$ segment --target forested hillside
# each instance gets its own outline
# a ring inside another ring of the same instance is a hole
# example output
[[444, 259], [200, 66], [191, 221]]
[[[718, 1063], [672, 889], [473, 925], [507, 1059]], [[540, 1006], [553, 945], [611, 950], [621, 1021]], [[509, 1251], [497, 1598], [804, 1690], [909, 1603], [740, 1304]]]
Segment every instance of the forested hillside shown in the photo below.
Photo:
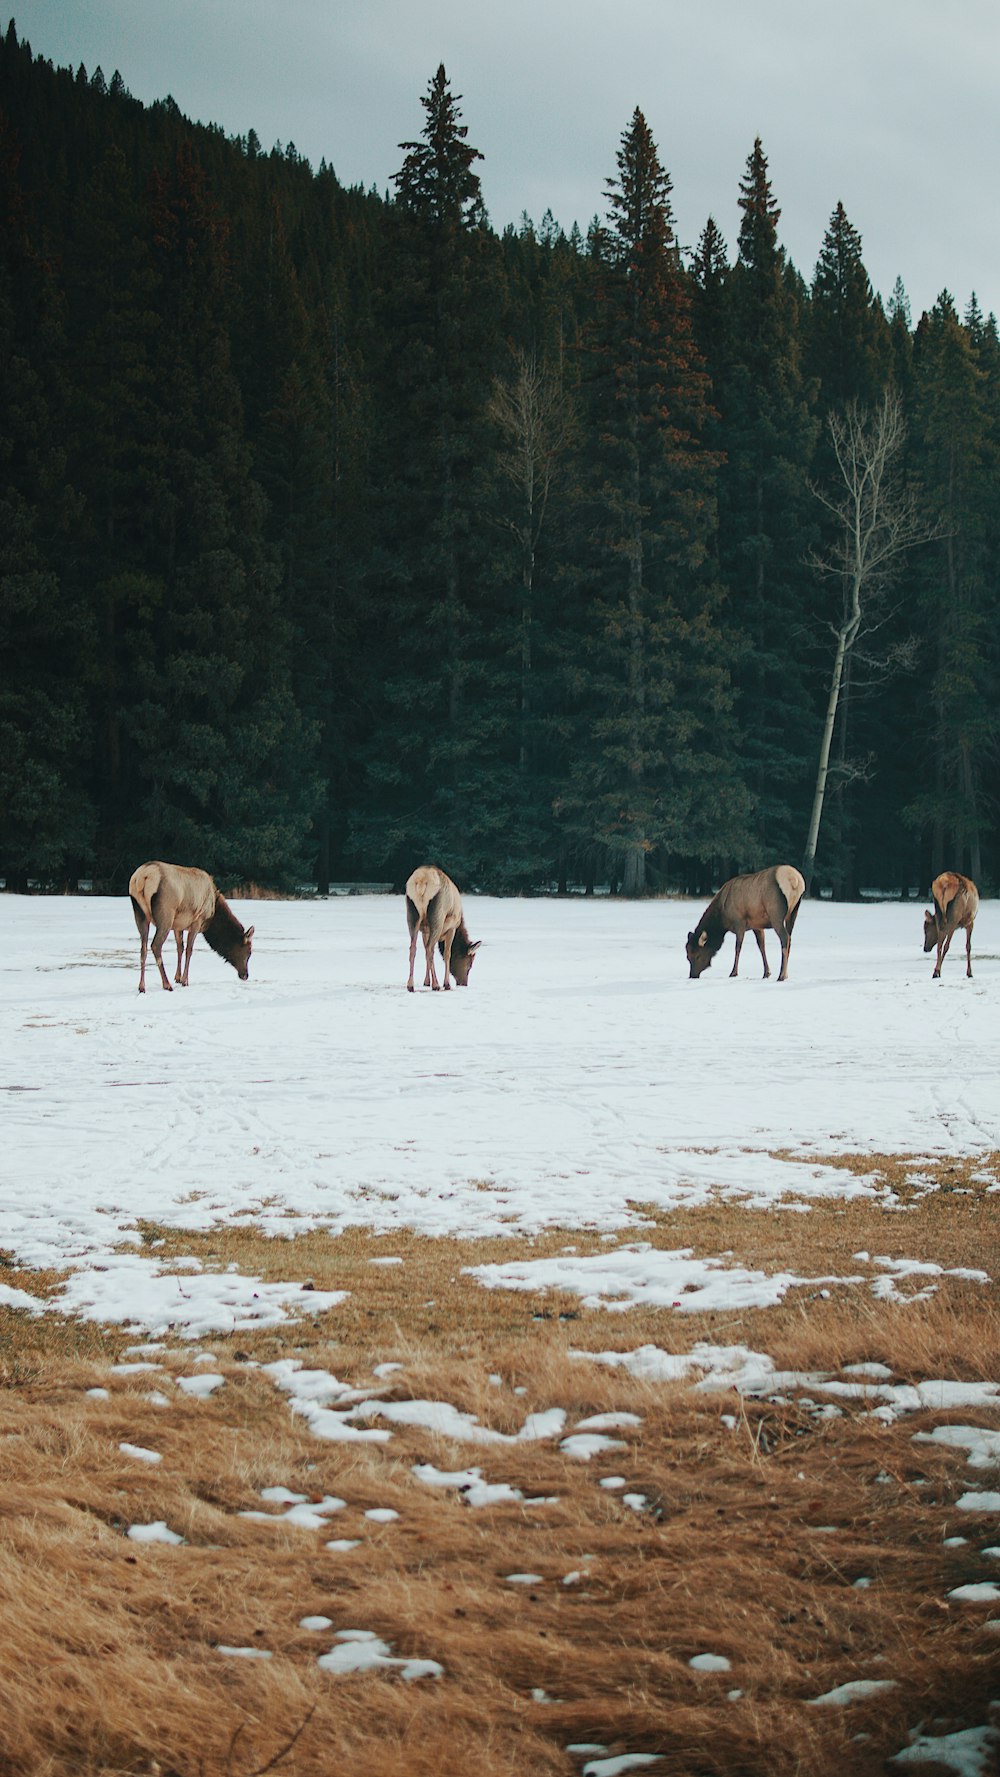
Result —
[[[622, 893], [708, 888], [734, 870], [805, 855], [826, 713], [835, 714], [814, 881], [838, 895], [920, 888], [945, 864], [1000, 883], [1000, 811], [996, 797], [1000, 675], [1000, 342], [973, 298], [962, 314], [947, 291], [913, 327], [901, 284], [885, 312], [866, 275], [860, 237], [833, 193], [818, 193], [817, 263], [810, 280], [788, 261], [762, 143], [748, 144], [738, 240], [727, 244], [711, 218], [689, 254], [675, 239], [671, 180], [640, 111], [624, 120], [587, 235], [528, 220], [498, 234], [483, 211], [474, 131], [442, 68], [427, 83], [421, 136], [403, 145], [390, 194], [343, 188], [329, 166], [186, 121], [170, 99], [143, 107], [115, 74], [55, 69], [10, 26], [0, 51], [0, 872], [9, 887], [90, 880], [117, 889], [145, 856], [201, 864], [229, 885], [402, 879], [417, 861], [438, 860], [467, 888], [499, 892], [607, 882]], [[886, 414], [900, 422], [872, 480], [870, 457]], [[839, 634], [847, 637], [836, 698], [830, 696]]]

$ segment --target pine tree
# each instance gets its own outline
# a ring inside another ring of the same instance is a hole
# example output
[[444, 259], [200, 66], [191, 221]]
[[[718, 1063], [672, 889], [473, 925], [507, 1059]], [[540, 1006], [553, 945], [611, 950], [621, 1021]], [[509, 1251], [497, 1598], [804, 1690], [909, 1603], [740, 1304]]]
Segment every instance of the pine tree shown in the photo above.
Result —
[[917, 582], [930, 673], [929, 720], [914, 724], [913, 734], [926, 736], [921, 765], [922, 793], [910, 800], [909, 819], [928, 844], [927, 869], [958, 868], [982, 880], [989, 766], [1000, 732], [997, 710], [1000, 679], [995, 627], [998, 534], [995, 494], [1000, 430], [996, 405], [997, 361], [995, 334], [974, 310], [971, 327], [962, 325], [949, 292], [943, 292], [930, 314], [922, 318], [915, 341], [913, 383], [914, 462], [928, 517], [937, 521], [941, 536], [929, 549]]
[[815, 529], [807, 483], [818, 429], [812, 409], [815, 392], [803, 373], [799, 284], [778, 241], [779, 209], [773, 196], [760, 139], [756, 140], [740, 188], [741, 219], [737, 260], [726, 279], [726, 334], [715, 384], [715, 400], [721, 415], [719, 439], [726, 458], [719, 479], [719, 557], [734, 620], [746, 641], [737, 675], [744, 760], [756, 805], [754, 861], [781, 855], [792, 861], [802, 850], [807, 816], [807, 789], [821, 724], [809, 681], [811, 587], [804, 562]]
[[449, 860], [466, 880], [488, 856], [510, 801], [513, 763], [496, 745], [503, 720], [494, 703], [500, 645], [482, 601], [487, 537], [479, 520], [477, 476], [486, 452], [486, 417], [496, 346], [491, 324], [497, 262], [492, 238], [486, 233], [474, 150], [442, 66], [422, 101], [427, 115], [422, 142], [402, 144], [407, 156], [395, 179], [399, 195], [386, 236], [387, 257], [375, 313], [384, 355], [374, 381], [380, 419], [373, 452], [373, 505], [380, 535], [365, 593], [370, 609], [366, 625], [381, 638], [382, 697], [373, 729], [364, 804], [355, 823], [355, 847], [381, 860], [381, 868], [404, 877], [416, 854]]
[[32, 245], [19, 170], [20, 152], [0, 118], [0, 581], [0, 832], [0, 870], [10, 886], [25, 886], [29, 877], [84, 870], [92, 842], [93, 810], [86, 793], [85, 768], [89, 746], [84, 684], [93, 656], [93, 627], [87, 607], [74, 602], [64, 576], [69, 533], [80, 509], [68, 480], [60, 436], [62, 389], [60, 377], [65, 350], [57, 298], [48, 267]]
[[590, 539], [586, 574], [577, 587], [577, 670], [580, 686], [576, 755], [562, 805], [567, 830], [583, 853], [598, 847], [626, 894], [646, 890], [651, 856], [664, 873], [671, 857], [709, 857], [745, 844], [743, 795], [735, 773], [727, 644], [719, 623], [719, 599], [711, 554], [715, 461], [703, 442], [709, 417], [707, 377], [693, 340], [689, 286], [680, 266], [671, 207], [671, 186], [642, 113], [637, 110], [617, 153], [618, 176], [608, 183], [608, 221], [599, 238], [599, 301], [591, 339], [592, 371], [586, 391], [595, 457], [585, 474], [585, 518]]
[[807, 369], [819, 382], [821, 412], [844, 411], [852, 401], [868, 409], [874, 408], [884, 395], [890, 368], [890, 347], [887, 322], [879, 299], [875, 296], [863, 262], [861, 235], [848, 219], [843, 204], [838, 202], [823, 241], [812, 284], [808, 316]]
[[284, 881], [301, 871], [305, 838], [318, 787], [312, 770], [313, 735], [293, 703], [288, 666], [288, 632], [275, 596], [278, 577], [263, 548], [263, 498], [250, 472], [239, 392], [231, 369], [228, 330], [226, 227], [202, 168], [189, 149], [182, 149], [172, 169], [155, 180], [151, 217], [161, 325], [157, 335], [155, 396], [158, 451], [150, 466], [145, 543], [156, 594], [148, 655], [135, 679], [130, 706], [124, 714], [132, 773], [131, 818], [126, 834], [133, 848], [155, 836], [162, 848], [220, 871]]

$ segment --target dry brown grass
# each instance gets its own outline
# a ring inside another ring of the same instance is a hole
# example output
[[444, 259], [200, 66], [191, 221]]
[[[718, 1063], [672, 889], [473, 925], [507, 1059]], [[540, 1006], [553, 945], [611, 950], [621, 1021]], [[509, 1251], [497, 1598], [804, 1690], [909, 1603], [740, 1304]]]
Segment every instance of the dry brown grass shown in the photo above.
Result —
[[[1000, 1309], [995, 1289], [943, 1277], [933, 1299], [912, 1307], [877, 1301], [865, 1286], [791, 1292], [777, 1308], [722, 1315], [586, 1311], [575, 1298], [484, 1291], [462, 1268], [501, 1257], [603, 1249], [594, 1237], [562, 1230], [533, 1241], [466, 1243], [354, 1234], [269, 1242], [247, 1228], [180, 1237], [150, 1226], [158, 1250], [352, 1292], [341, 1308], [294, 1325], [211, 1342], [226, 1385], [207, 1400], [146, 1398], [192, 1368], [183, 1341], [163, 1353], [166, 1377], [113, 1369], [129, 1340], [85, 1325], [0, 1312], [0, 1695], [0, 1765], [5, 1777], [245, 1776], [271, 1768], [301, 1776], [507, 1777], [580, 1771], [569, 1742], [660, 1753], [669, 1777], [880, 1771], [916, 1724], [978, 1725], [996, 1688], [998, 1635], [984, 1626], [989, 1608], [950, 1605], [950, 1588], [985, 1576], [978, 1549], [1000, 1539], [996, 1523], [955, 1512], [954, 1501], [976, 1478], [959, 1452], [912, 1440], [942, 1416], [914, 1415], [887, 1427], [851, 1403], [839, 1418], [821, 1419], [796, 1400], [770, 1404], [649, 1383], [570, 1355], [656, 1343], [680, 1351], [701, 1339], [751, 1345], [792, 1370], [880, 1360], [902, 1381], [937, 1376], [1000, 1379]], [[915, 1192], [904, 1164], [878, 1157], [898, 1208], [862, 1199], [772, 1216], [721, 1204], [657, 1219], [644, 1234], [655, 1244], [806, 1275], [871, 1272], [851, 1255], [865, 1250], [994, 1270], [997, 1197], [984, 1195], [982, 1161]], [[562, 1405], [570, 1418], [623, 1409], [642, 1416], [605, 1461], [573, 1462], [555, 1444], [451, 1445], [424, 1429], [396, 1427], [388, 1445], [345, 1445], [316, 1439], [256, 1364], [291, 1355], [387, 1397], [445, 1399], [501, 1431], [515, 1431], [529, 1412]], [[338, 1628], [375, 1630], [397, 1654], [438, 1659], [444, 1678], [407, 1684], [395, 1673], [334, 1679], [316, 1667]], [[413, 1478], [417, 1462], [481, 1471], [557, 1505], [500, 1504], [478, 1510]], [[241, 1518], [272, 1484], [348, 1501], [323, 1533]], [[807, 1700], [852, 1678], [894, 1678], [897, 1688], [845, 1709], [811, 1709]], [[186, 1538], [177, 1548], [132, 1543], [127, 1527], [162, 1519]], [[638, 1516], [598, 1479], [620, 1473], [653, 1507]], [[731, 1672], [699, 1675], [687, 1663], [700, 1650], [727, 1655]], [[218, 1644], [268, 1649], [268, 1662], [225, 1658]], [[122, 1441], [162, 1452], [156, 1467], [121, 1454]], [[328, 1537], [361, 1537], [350, 1554], [327, 1551]], [[390, 1505], [397, 1521], [374, 1525], [363, 1511]], [[405, 1368], [377, 1383], [372, 1365], [389, 1359]], [[298, 1627], [312, 1613], [333, 1619], [323, 1634]], [[531, 1587], [507, 1582], [515, 1572], [540, 1575]], [[24, 1289], [49, 1281], [6, 1271]], [[981, 1410], [952, 1417], [998, 1424]], [[403, 1266], [371, 1265], [391, 1252]]]

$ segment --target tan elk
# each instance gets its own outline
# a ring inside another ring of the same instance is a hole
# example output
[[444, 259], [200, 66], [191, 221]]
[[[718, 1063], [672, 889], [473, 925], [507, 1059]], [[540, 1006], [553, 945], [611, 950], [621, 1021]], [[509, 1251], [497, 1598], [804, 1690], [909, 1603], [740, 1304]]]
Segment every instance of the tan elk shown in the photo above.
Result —
[[932, 979], [940, 978], [942, 965], [956, 930], [964, 930], [966, 934], [967, 978], [972, 978], [971, 957], [972, 932], [979, 905], [979, 894], [973, 880], [956, 872], [945, 872], [938, 875], [932, 884], [933, 910], [926, 910], [924, 917], [924, 952], [929, 953], [936, 945], [937, 953]]
[[[235, 968], [241, 980], [247, 980], [254, 926], [244, 929], [209, 874], [200, 869], [155, 861], [139, 866], [130, 877], [129, 892], [141, 944], [139, 993], [145, 993], [145, 968], [150, 927], [155, 928], [151, 947], [165, 991], [172, 991], [162, 960], [162, 948], [168, 932], [174, 931], [177, 947], [176, 983], [187, 987], [194, 939], [201, 932], [212, 949]], [[182, 962], [183, 936], [186, 934], [186, 953]]]
[[770, 977], [763, 932], [771, 928], [778, 936], [781, 944], [782, 960], [779, 981], [786, 980], [792, 932], [805, 888], [804, 878], [795, 867], [779, 865], [751, 874], [734, 877], [725, 883], [712, 900], [695, 929], [687, 936], [686, 953], [690, 968], [690, 978], [697, 979], [709, 967], [729, 932], [735, 933], [735, 956], [730, 978], [737, 977], [742, 942], [748, 930], [754, 932], [763, 962], [764, 979]]
[[460, 895], [456, 886], [444, 872], [435, 866], [423, 865], [414, 870], [408, 879], [405, 890], [407, 920], [410, 937], [408, 991], [414, 992], [414, 966], [418, 936], [423, 939], [426, 962], [424, 985], [439, 991], [434, 955], [435, 947], [439, 946], [443, 960], [444, 990], [450, 990], [449, 972], [453, 974], [457, 986], [466, 986], [480, 941], [471, 942], [464, 922]]

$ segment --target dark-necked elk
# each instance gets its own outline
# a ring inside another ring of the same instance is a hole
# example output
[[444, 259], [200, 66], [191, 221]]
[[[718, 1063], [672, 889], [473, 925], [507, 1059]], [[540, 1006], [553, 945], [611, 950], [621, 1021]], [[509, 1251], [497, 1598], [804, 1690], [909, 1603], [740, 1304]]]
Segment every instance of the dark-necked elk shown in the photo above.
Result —
[[[129, 882], [129, 892], [141, 944], [139, 993], [145, 992], [145, 968], [150, 927], [155, 928], [151, 946], [164, 990], [172, 991], [162, 960], [162, 948], [167, 934], [173, 930], [177, 946], [177, 965], [174, 981], [187, 987], [194, 939], [201, 932], [212, 949], [235, 968], [241, 980], [247, 980], [254, 927], [243, 928], [209, 874], [200, 869], [153, 861], [136, 868]], [[184, 933], [186, 937], [186, 953], [182, 959]]]
[[730, 978], [737, 976], [741, 947], [747, 931], [754, 931], [763, 962], [764, 979], [770, 977], [763, 933], [769, 928], [779, 936], [782, 958], [779, 980], [786, 980], [791, 937], [805, 885], [801, 872], [789, 865], [779, 865], [751, 874], [734, 877], [725, 883], [712, 900], [695, 929], [687, 936], [686, 953], [690, 968], [690, 978], [697, 979], [710, 965], [728, 933], [735, 933], [735, 956]]
[[972, 978], [971, 957], [972, 931], [979, 904], [978, 890], [972, 880], [956, 872], [943, 872], [932, 883], [933, 910], [926, 910], [924, 917], [924, 952], [929, 953], [936, 945], [937, 954], [932, 979], [940, 978], [942, 965], [955, 932], [963, 928], [966, 934], [967, 978]]
[[424, 985], [439, 991], [434, 955], [435, 947], [439, 947], [443, 959], [444, 989], [450, 990], [449, 973], [453, 974], [457, 986], [466, 986], [480, 941], [471, 942], [464, 922], [460, 895], [456, 886], [444, 872], [435, 866], [425, 865], [414, 870], [407, 881], [405, 890], [407, 919], [410, 937], [408, 991], [414, 992], [414, 964], [418, 937], [423, 939], [426, 961]]

